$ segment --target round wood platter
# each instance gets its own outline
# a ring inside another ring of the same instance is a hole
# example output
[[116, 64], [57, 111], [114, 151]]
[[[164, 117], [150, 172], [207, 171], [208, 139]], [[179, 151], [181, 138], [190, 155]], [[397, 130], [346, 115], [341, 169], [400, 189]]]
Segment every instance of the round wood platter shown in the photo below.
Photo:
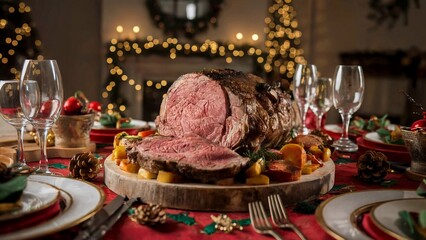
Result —
[[188, 210], [229, 212], [237, 212], [248, 211], [248, 202], [261, 200], [267, 207], [267, 197], [272, 194], [279, 194], [286, 205], [294, 204], [305, 200], [312, 199], [319, 195], [327, 192], [334, 186], [335, 166], [332, 160], [325, 162], [323, 167], [318, 169], [309, 175], [302, 175], [301, 179], [295, 182], [273, 183], [267, 185], [251, 186], [242, 184], [238, 184], [230, 186], [221, 186], [208, 184], [194, 183], [163, 183], [153, 180], [138, 178], [136, 174], [123, 171], [111, 160], [111, 155], [104, 161], [104, 177], [106, 186], [116, 193], [131, 198], [138, 197], [145, 203], [159, 204], [164, 207]]

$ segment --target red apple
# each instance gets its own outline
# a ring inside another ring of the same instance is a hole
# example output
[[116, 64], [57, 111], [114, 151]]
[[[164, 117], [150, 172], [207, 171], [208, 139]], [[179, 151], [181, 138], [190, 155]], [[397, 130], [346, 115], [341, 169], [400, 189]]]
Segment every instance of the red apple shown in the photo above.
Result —
[[69, 97], [65, 102], [63, 106], [63, 108], [65, 115], [77, 115], [81, 114], [81, 109], [82, 111], [83, 106], [80, 100], [72, 96], [73, 97]]
[[426, 112], [423, 112], [423, 119], [418, 120], [414, 122], [411, 126], [411, 130], [416, 130], [418, 128], [426, 128]]
[[92, 110], [96, 112], [100, 112], [102, 107], [101, 108], [101, 103], [100, 103], [96, 101], [93, 101], [89, 103], [88, 108], [90, 110]]
[[41, 108], [40, 107], [40, 112], [43, 116], [47, 116], [51, 114], [52, 106], [52, 101], [50, 100], [46, 100], [48, 101], [43, 102]]

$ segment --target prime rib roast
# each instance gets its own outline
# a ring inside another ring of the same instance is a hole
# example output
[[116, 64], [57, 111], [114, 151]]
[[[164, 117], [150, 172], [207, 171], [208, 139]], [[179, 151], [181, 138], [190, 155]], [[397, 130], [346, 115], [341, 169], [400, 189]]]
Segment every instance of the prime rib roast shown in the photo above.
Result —
[[286, 141], [292, 126], [293, 111], [291, 104], [290, 96], [278, 87], [273, 87], [264, 82], [261, 78], [251, 74], [245, 74], [241, 72], [229, 69], [220, 69], [186, 74], [177, 79], [171, 86], [162, 102], [159, 114], [156, 120], [156, 124], [159, 135], [181, 137], [187, 134], [195, 134], [208, 139], [220, 145], [233, 149], [243, 148], [253, 150], [259, 149], [259, 147], [275, 147], [281, 145]]
[[171, 86], [162, 102], [160, 111], [156, 121], [156, 125], [159, 135], [144, 138], [128, 152], [129, 158], [137, 160], [142, 168], [155, 173], [161, 170], [177, 172], [188, 178], [204, 182], [209, 182], [234, 176], [247, 164], [248, 158], [242, 157], [233, 150], [256, 150], [262, 147], [272, 148], [284, 144], [288, 137], [292, 126], [293, 111], [289, 95], [284, 92], [278, 87], [270, 86], [257, 76], [228, 69], [220, 69], [186, 74], [177, 79]]

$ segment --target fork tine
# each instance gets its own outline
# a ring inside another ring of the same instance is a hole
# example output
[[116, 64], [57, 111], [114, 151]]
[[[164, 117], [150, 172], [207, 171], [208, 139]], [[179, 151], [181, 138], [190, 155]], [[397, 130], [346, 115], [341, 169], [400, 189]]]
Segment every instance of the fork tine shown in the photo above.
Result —
[[263, 225], [269, 228], [273, 228], [272, 227], [269, 221], [268, 222], [268, 217], [267, 217], [264, 209], [262, 204], [260, 203], [262, 202], [257, 201], [256, 203], [259, 214], [260, 217], [263, 223]]
[[268, 202], [269, 208], [271, 215], [272, 220], [275, 225], [279, 224], [278, 223], [277, 221], [278, 221], [277, 211], [275, 210], [275, 206], [274, 199], [270, 196], [268, 196]]
[[251, 221], [251, 223], [254, 229], [256, 229], [258, 224], [257, 223], [257, 217], [255, 217], [255, 211], [254, 213], [253, 203], [249, 203], [249, 213]]
[[279, 195], [277, 194], [275, 195], [274, 196], [274, 197], [277, 203], [279, 209], [278, 211], [282, 214], [282, 218], [287, 219], [288, 219], [287, 216], [286, 211], [284, 207], [281, 199]]

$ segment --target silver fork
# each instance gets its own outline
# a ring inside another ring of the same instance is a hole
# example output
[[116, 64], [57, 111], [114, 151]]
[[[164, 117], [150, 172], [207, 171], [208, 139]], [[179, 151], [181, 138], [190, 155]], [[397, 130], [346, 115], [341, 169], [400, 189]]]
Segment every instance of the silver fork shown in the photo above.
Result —
[[257, 202], [253, 202], [249, 203], [249, 211], [251, 223], [256, 232], [263, 234], [268, 234], [272, 236], [276, 239], [278, 240], [282, 240], [282, 239], [273, 229], [265, 213], [263, 206], [260, 201], [255, 201]]
[[268, 196], [268, 202], [272, 220], [275, 225], [280, 228], [293, 230], [302, 240], [306, 240], [306, 238], [298, 228], [292, 223], [290, 221], [287, 216], [285, 209], [283, 205], [280, 196], [277, 194], [272, 195]]

